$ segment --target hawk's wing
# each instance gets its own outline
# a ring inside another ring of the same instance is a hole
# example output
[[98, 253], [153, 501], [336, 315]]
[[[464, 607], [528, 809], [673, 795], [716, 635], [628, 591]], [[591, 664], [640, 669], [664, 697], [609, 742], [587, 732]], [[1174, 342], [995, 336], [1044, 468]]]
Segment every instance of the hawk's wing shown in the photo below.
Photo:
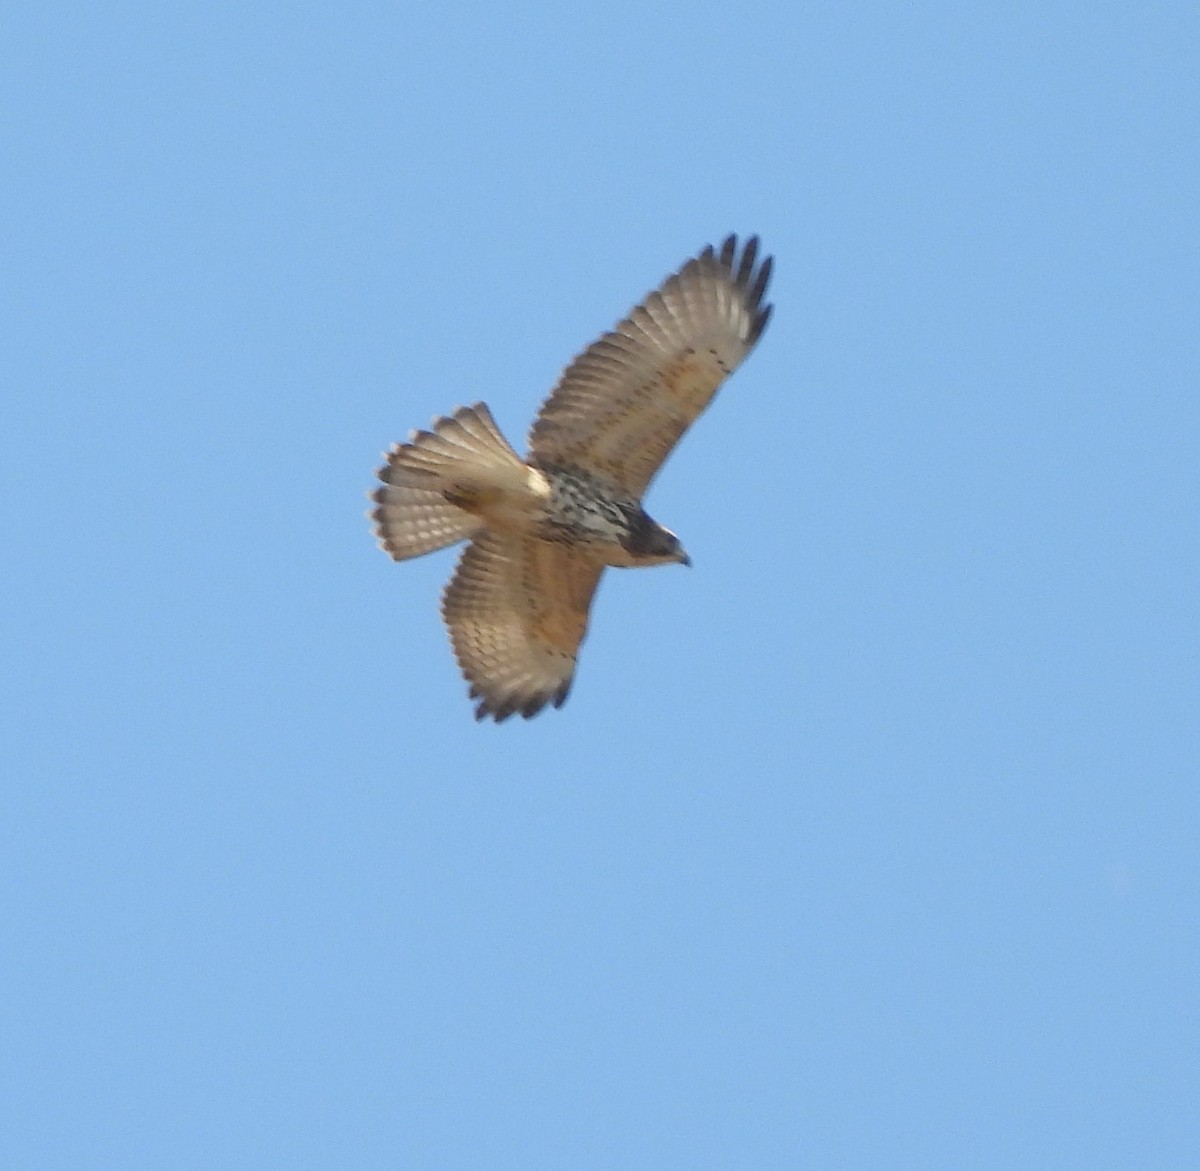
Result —
[[531, 537], [484, 531], [464, 551], [443, 597], [442, 614], [450, 630], [455, 655], [470, 685], [471, 697], [480, 699], [475, 718], [493, 717], [498, 722], [516, 712], [531, 718], [550, 702], [560, 707], [570, 691], [579, 647], [587, 630], [588, 612], [603, 566], [566, 546]]
[[572, 362], [543, 406], [530, 434], [531, 456], [542, 465], [572, 465], [600, 476], [638, 498], [690, 423], [704, 410], [720, 385], [752, 349], [766, 325], [772, 308], [761, 304], [773, 263], [769, 257], [756, 267], [758, 237], [751, 237], [739, 254], [737, 237], [729, 236], [717, 254], [710, 246], [668, 279], [611, 332], [605, 334]]

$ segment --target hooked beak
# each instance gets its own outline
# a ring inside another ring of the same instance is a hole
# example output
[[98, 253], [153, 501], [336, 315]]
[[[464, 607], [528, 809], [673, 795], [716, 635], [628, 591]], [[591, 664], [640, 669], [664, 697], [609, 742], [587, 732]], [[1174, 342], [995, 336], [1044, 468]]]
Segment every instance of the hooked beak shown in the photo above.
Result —
[[679, 558], [678, 559], [680, 564], [690, 568], [692, 566], [692, 562], [686, 551], [680, 550]]

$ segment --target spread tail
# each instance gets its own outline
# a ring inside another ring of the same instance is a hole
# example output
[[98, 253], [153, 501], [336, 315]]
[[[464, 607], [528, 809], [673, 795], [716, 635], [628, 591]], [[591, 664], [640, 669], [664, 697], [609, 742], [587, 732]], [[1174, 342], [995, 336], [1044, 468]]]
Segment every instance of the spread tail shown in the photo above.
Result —
[[504, 438], [483, 402], [459, 408], [450, 416], [434, 420], [431, 431], [413, 431], [408, 443], [394, 445], [377, 475], [383, 485], [371, 495], [377, 506], [371, 514], [380, 545], [395, 561], [412, 558], [475, 536], [485, 526], [478, 513], [481, 503], [498, 496], [527, 494], [530, 470]]

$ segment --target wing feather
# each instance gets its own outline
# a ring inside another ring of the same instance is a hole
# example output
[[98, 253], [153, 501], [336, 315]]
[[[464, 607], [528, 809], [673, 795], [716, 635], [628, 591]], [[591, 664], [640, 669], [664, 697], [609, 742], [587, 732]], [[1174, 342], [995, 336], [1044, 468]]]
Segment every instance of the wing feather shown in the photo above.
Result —
[[687, 428], [707, 406], [718, 388], [753, 348], [768, 322], [772, 307], [762, 304], [772, 267], [771, 257], [758, 262], [758, 237], [749, 238], [739, 252], [737, 236], [729, 236], [717, 254], [710, 245], [644, 299], [614, 330], [602, 336], [568, 366], [537, 417], [530, 435], [531, 458], [539, 464], [576, 466], [639, 497]]
[[475, 718], [493, 717], [498, 723], [516, 712], [529, 719], [547, 705], [562, 706], [571, 688], [579, 647], [586, 633], [590, 607], [603, 567], [569, 547], [531, 537], [486, 530], [465, 549], [443, 597], [442, 611], [459, 665], [470, 685], [470, 695], [479, 700]]

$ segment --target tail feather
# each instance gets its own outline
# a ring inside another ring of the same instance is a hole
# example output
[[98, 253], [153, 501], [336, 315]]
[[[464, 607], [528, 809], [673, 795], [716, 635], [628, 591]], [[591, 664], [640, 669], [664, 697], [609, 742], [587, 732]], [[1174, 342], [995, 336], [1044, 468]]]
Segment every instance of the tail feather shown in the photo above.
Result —
[[435, 419], [430, 431], [413, 431], [409, 443], [394, 445], [377, 474], [383, 485], [372, 494], [377, 506], [371, 514], [381, 547], [396, 560], [407, 559], [475, 536], [485, 525], [477, 514], [460, 506], [466, 502], [507, 495], [522, 496], [528, 493], [530, 470], [503, 437], [483, 402], [457, 409], [452, 416]]
[[484, 404], [477, 403], [472, 406], [458, 408], [452, 416], [435, 419], [431, 431], [413, 431], [407, 444], [397, 446], [389, 455], [387, 483], [411, 482], [412, 486], [432, 488], [431, 475], [448, 487], [466, 484], [473, 487], [518, 490], [525, 484], [528, 471], [527, 465], [505, 440]]
[[413, 558], [473, 537], [484, 527], [479, 518], [448, 502], [439, 491], [385, 483], [371, 495], [377, 506], [371, 513], [375, 533], [381, 548], [396, 561]]

